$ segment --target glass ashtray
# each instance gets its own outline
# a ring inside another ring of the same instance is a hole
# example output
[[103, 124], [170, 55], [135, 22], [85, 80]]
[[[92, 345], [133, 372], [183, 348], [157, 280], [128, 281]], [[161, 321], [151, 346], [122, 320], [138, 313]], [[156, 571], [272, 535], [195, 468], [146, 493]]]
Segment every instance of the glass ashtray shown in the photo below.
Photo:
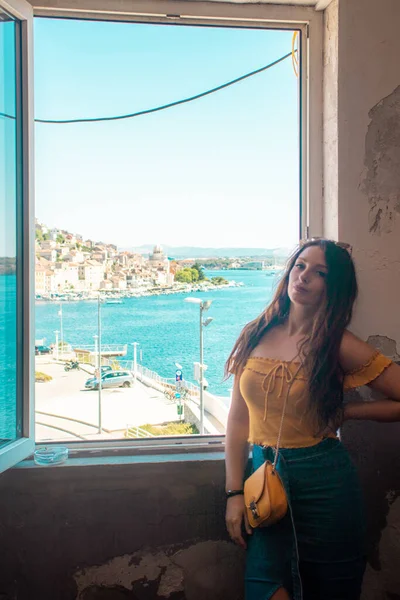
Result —
[[63, 463], [67, 460], [68, 456], [68, 448], [61, 446], [50, 446], [48, 447], [42, 447], [35, 450], [34, 455], [34, 460], [36, 464], [41, 465], [58, 465]]

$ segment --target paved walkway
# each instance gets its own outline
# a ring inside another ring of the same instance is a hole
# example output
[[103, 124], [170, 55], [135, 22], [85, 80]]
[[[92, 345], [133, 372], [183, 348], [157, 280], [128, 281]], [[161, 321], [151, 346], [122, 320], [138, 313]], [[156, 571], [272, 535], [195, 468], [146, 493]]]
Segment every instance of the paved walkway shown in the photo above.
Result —
[[[84, 439], [124, 437], [125, 430], [128, 425], [140, 426], [148, 423], [157, 424], [177, 419], [176, 406], [165, 399], [162, 393], [147, 386], [138, 381], [130, 388], [115, 388], [102, 390], [101, 406], [103, 434], [98, 435], [99, 409], [99, 391], [85, 390], [84, 386], [89, 374], [80, 370], [65, 372], [63, 364], [58, 364], [46, 356], [38, 356], [36, 360], [36, 370], [41, 371], [53, 377], [51, 382], [35, 384], [36, 396], [36, 441], [65, 440], [79, 439], [74, 434]], [[88, 372], [92, 371], [91, 366], [83, 365]], [[69, 417], [70, 421], [59, 417]], [[80, 421], [90, 424], [91, 426], [76, 421]]]

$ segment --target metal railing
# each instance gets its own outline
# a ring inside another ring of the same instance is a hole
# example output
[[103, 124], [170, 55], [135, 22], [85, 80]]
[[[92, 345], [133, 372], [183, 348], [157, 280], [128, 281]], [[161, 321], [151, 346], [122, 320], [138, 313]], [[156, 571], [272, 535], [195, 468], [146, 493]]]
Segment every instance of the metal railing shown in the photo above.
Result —
[[[75, 356], [79, 363], [84, 364], [91, 365], [97, 368], [98, 360], [97, 354], [91, 354], [84, 352], [75, 351]], [[110, 366], [114, 369], [118, 369], [120, 366], [119, 361], [101, 356], [101, 366]]]
[[125, 436], [127, 438], [140, 438], [157, 437], [154, 435], [138, 426], [130, 425], [128, 425], [126, 429]]
[[[166, 378], [161, 376], [157, 373], [138, 363], [136, 366], [136, 375], [140, 381], [145, 381], [151, 385], [153, 383], [158, 387], [163, 389], [176, 389], [176, 382], [174, 378]], [[198, 386], [186, 380], [182, 380], [181, 388], [186, 388], [193, 400], [199, 398], [200, 390]], [[129, 370], [133, 373], [134, 371], [134, 362], [130, 360], [128, 361], [118, 361], [118, 364], [123, 368]]]
[[[101, 344], [101, 354], [108, 354], [117, 353], [125, 356], [127, 352], [127, 344]], [[80, 345], [73, 351], [77, 352], [81, 351], [85, 353], [91, 353], [97, 355], [99, 351], [95, 345]]]

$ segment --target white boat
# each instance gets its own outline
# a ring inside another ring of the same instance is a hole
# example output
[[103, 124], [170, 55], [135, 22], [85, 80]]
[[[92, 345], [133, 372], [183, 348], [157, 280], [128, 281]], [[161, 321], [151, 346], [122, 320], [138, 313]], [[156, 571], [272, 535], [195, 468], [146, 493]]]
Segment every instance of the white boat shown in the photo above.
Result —
[[122, 300], [118, 299], [108, 299], [107, 301], [106, 299], [106, 304], [121, 304], [123, 303]]

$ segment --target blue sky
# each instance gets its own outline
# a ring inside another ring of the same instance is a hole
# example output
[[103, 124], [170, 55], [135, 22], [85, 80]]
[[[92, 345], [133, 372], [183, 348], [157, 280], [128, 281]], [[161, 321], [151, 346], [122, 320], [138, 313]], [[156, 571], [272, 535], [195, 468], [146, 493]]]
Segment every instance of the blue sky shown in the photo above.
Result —
[[[259, 247], [292, 246], [298, 236], [298, 84], [290, 59], [270, 70], [206, 98], [154, 114], [118, 122], [63, 125], [35, 124], [36, 170], [36, 215], [43, 222], [122, 246], [156, 243], [172, 245]], [[36, 19], [34, 28], [35, 42], [35, 114], [36, 118], [57, 119], [106, 116], [132, 112], [160, 105], [198, 93], [265, 65], [290, 51], [292, 32]]]

